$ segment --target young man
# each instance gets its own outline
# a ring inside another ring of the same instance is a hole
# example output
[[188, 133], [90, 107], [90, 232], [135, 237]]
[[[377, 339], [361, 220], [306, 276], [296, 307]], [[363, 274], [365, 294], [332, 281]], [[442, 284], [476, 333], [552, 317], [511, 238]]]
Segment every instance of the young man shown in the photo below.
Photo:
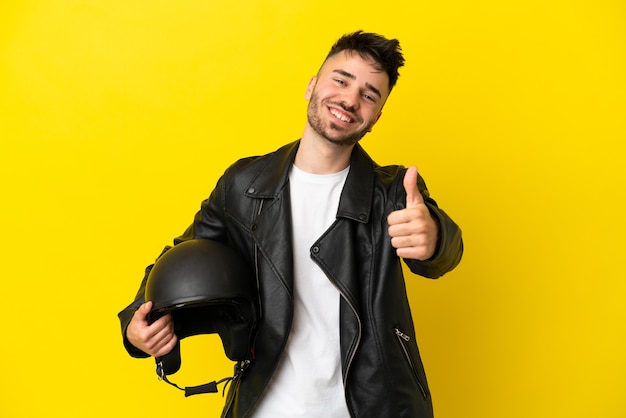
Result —
[[[242, 159], [227, 169], [209, 198], [204, 201], [191, 226], [174, 244], [197, 238], [218, 240], [238, 249], [257, 272], [262, 315], [254, 347], [256, 357], [241, 378], [231, 384], [223, 417], [288, 418], [381, 417], [432, 418], [431, 398], [416, 342], [400, 259], [416, 274], [436, 279], [458, 265], [463, 249], [460, 229], [433, 201], [416, 169], [397, 166], [378, 167], [357, 142], [376, 124], [404, 61], [398, 41], [359, 31], [340, 38], [307, 88], [308, 118], [301, 139], [264, 156]], [[162, 356], [177, 344], [170, 315], [148, 325], [146, 318], [152, 303], [143, 301], [145, 279], [134, 303], [120, 313], [126, 348], [134, 357]]]

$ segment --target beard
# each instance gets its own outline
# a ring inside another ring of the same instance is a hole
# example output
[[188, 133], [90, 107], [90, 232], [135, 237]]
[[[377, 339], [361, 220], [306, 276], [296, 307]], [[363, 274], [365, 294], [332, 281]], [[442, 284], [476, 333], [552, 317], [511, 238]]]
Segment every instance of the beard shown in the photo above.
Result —
[[[347, 147], [355, 144], [369, 132], [374, 124], [373, 122], [368, 123], [363, 129], [350, 133], [343, 133], [341, 128], [331, 120], [327, 125], [322, 121], [320, 108], [325, 105], [319, 101], [318, 94], [314, 91], [310, 98], [307, 110], [307, 116], [309, 124], [316, 133], [321, 137], [338, 146]], [[345, 110], [349, 111], [349, 109], [339, 103], [331, 103], [341, 107]]]

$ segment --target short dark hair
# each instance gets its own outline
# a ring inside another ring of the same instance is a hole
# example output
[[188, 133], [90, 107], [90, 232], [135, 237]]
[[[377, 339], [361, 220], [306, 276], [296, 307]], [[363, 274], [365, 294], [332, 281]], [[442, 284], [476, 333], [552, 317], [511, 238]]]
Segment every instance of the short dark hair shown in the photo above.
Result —
[[365, 32], [360, 30], [355, 32], [341, 36], [332, 47], [326, 58], [327, 59], [343, 51], [356, 51], [361, 57], [372, 59], [378, 63], [387, 74], [389, 79], [389, 89], [392, 90], [396, 83], [399, 76], [399, 68], [403, 66], [405, 61], [398, 39], [388, 39], [378, 34]]

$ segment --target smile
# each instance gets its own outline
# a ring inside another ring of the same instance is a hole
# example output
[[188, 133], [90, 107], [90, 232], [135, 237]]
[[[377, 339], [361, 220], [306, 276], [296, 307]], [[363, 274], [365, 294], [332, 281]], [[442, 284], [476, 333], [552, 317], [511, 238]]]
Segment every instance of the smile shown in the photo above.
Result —
[[345, 123], [353, 123], [354, 119], [334, 108], [329, 108], [329, 112], [336, 118], [341, 121]]

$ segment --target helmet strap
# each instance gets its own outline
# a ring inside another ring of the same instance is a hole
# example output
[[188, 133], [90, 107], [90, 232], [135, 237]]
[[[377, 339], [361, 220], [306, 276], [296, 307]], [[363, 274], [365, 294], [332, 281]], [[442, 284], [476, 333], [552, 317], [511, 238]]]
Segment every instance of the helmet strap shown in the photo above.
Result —
[[235, 364], [234, 369], [234, 376], [224, 378], [218, 381], [213, 381], [202, 385], [186, 387], [183, 388], [169, 380], [165, 374], [162, 361], [156, 362], [156, 372], [160, 380], [161, 380], [180, 390], [185, 392], [185, 397], [186, 397], [198, 394], [211, 393], [217, 393], [219, 384], [226, 383], [221, 394], [224, 396], [226, 388], [231, 381], [239, 379], [251, 361], [247, 360]]

